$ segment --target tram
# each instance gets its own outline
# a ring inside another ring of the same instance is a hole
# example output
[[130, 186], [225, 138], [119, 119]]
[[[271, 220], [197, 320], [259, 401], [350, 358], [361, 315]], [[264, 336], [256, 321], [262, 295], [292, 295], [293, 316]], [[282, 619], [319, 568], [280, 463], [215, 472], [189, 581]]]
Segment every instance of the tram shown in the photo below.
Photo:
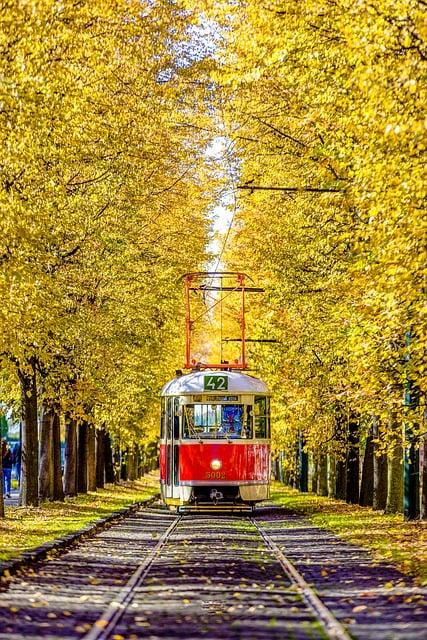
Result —
[[196, 370], [184, 375], [179, 371], [174, 379], [163, 387], [161, 394], [160, 481], [162, 498], [167, 505], [176, 505], [181, 511], [203, 508], [252, 508], [255, 503], [269, 498], [270, 466], [270, 393], [264, 382], [240, 371], [226, 370], [214, 371]]

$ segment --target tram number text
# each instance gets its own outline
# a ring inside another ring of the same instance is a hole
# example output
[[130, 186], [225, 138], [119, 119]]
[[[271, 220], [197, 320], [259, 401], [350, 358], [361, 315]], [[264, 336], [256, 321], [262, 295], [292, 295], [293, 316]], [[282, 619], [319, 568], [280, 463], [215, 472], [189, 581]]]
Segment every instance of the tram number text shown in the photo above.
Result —
[[210, 375], [204, 377], [204, 389], [209, 391], [218, 390], [224, 391], [228, 390], [228, 379], [226, 376], [214, 375], [216, 376]]
[[221, 471], [213, 471], [211, 472], [206, 472], [205, 477], [206, 479], [211, 480], [225, 480], [226, 476], [226, 473]]

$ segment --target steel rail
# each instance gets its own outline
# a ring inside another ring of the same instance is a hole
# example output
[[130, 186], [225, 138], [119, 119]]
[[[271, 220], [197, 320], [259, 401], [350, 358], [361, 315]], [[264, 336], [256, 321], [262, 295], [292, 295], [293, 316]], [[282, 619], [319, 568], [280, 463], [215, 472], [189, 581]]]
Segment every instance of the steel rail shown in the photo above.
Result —
[[260, 526], [254, 518], [249, 518], [250, 521], [256, 528], [266, 544], [271, 550], [287, 576], [291, 582], [296, 588], [305, 603], [314, 614], [316, 619], [320, 622], [327, 636], [331, 640], [352, 640], [351, 636], [344, 627], [335, 617], [326, 605], [320, 599], [314, 591], [305, 580], [302, 575], [288, 559], [274, 541]]
[[139, 565], [126, 584], [121, 590], [118, 595], [106, 608], [100, 618], [97, 619], [90, 630], [83, 636], [82, 640], [104, 640], [109, 637], [129, 605], [132, 602], [136, 588], [141, 585], [148, 573], [152, 564], [168, 540], [171, 534], [179, 522], [183, 517], [178, 515], [161, 537], [157, 544], [152, 550], [145, 560]]

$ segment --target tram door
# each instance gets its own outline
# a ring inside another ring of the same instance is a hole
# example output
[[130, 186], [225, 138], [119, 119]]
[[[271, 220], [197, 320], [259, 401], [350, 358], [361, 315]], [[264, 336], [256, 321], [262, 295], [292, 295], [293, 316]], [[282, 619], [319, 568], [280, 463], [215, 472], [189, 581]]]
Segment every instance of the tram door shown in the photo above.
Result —
[[172, 498], [179, 498], [180, 494], [179, 489], [179, 446], [180, 428], [179, 405], [179, 398], [167, 398], [166, 415], [166, 440], [167, 444], [166, 455], [166, 469], [167, 497]]

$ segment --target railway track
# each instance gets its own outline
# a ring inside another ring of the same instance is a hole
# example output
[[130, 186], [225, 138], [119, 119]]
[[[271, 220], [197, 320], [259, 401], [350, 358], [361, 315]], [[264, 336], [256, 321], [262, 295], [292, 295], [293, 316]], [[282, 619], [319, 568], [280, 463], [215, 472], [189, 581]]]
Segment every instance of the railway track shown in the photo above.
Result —
[[[302, 518], [288, 516], [277, 510], [260, 509], [255, 517], [218, 514], [175, 515], [160, 509], [148, 508], [111, 527], [60, 556], [39, 563], [31, 570], [11, 580], [9, 588], [0, 593], [0, 640], [38, 639], [48, 636], [50, 640], [137, 640], [141, 638], [194, 640], [198, 638], [262, 640], [291, 638], [297, 640], [328, 638], [332, 640], [367, 639], [422, 639], [425, 631], [425, 612], [420, 611], [421, 591], [408, 586], [385, 593], [380, 581], [398, 579], [401, 574], [389, 568], [381, 571], [368, 599], [356, 600], [356, 585], [349, 578], [347, 563], [351, 559], [350, 570], [353, 576], [356, 562], [361, 576], [370, 575], [364, 554], [319, 529], [311, 529]], [[342, 560], [342, 574], [334, 574], [331, 567], [335, 557]], [[332, 588], [326, 588], [325, 565], [334, 576]], [[379, 618], [364, 603], [378, 604]], [[317, 566], [317, 557], [322, 548], [322, 565]], [[303, 576], [316, 583], [316, 593]], [[360, 588], [358, 598], [366, 598]], [[388, 599], [390, 594], [393, 599], [392, 610]], [[384, 625], [385, 616], [391, 632]]]
[[[172, 523], [162, 536], [157, 544], [152, 550], [150, 554], [136, 570], [118, 596], [110, 604], [101, 617], [97, 620], [88, 633], [84, 636], [83, 640], [107, 640], [115, 635], [123, 637], [120, 632], [125, 631], [118, 626], [128, 608], [138, 596], [138, 591], [160, 553], [172, 536], [183, 516], [179, 515]], [[254, 518], [246, 518], [247, 522], [250, 522], [265, 544], [267, 552], [271, 554], [283, 570], [287, 578], [298, 593], [313, 616], [313, 621], [323, 628], [325, 636], [329, 640], [351, 640], [351, 637], [341, 623], [337, 620], [329, 609], [323, 604], [314, 591], [306, 582], [303, 577]], [[211, 518], [209, 524], [215, 525]]]

